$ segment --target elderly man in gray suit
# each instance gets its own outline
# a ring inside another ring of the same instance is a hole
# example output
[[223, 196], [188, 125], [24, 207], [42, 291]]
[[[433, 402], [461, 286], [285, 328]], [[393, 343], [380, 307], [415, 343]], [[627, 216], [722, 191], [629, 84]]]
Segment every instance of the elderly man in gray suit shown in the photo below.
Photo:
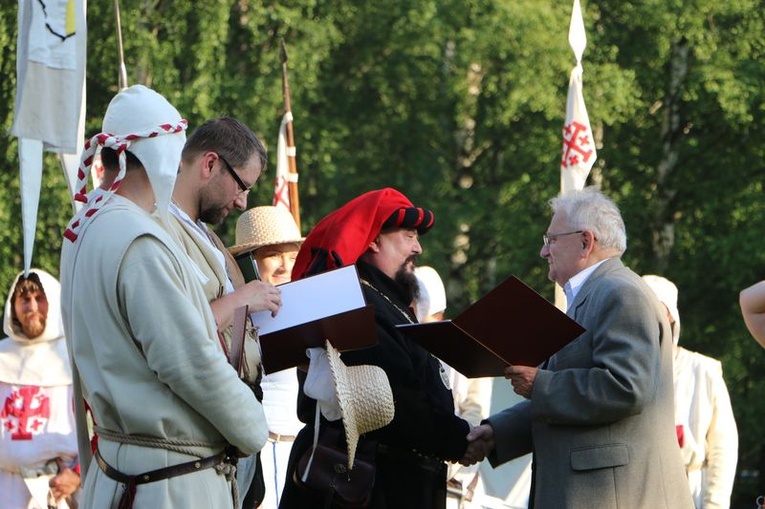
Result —
[[617, 206], [597, 189], [589, 188], [555, 197], [550, 203], [553, 214], [540, 254], [549, 263], [549, 278], [564, 288], [569, 305], [567, 313], [588, 330], [538, 367], [510, 366], [504, 371], [516, 392], [528, 399], [489, 418], [469, 434], [471, 444], [463, 461], [469, 463], [486, 454], [493, 466], [533, 451], [534, 467], [529, 507], [538, 509], [581, 508], [678, 509], [693, 508], [676, 437], [673, 415], [672, 333], [660, 304], [641, 278], [623, 265], [619, 257], [626, 249], [626, 229]]

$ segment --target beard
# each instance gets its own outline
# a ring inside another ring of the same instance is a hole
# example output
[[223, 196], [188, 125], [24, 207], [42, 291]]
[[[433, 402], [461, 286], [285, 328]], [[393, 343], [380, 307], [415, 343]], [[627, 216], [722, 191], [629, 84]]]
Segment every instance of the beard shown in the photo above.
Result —
[[209, 208], [200, 211], [199, 219], [206, 224], [213, 225], [218, 225], [228, 216], [228, 212], [224, 206], [219, 208]]
[[413, 270], [407, 270], [407, 267], [410, 261], [413, 267], [417, 259], [416, 254], [408, 258], [397, 271], [393, 280], [403, 287], [411, 295], [413, 300], [419, 299], [420, 291], [418, 281]]
[[198, 219], [209, 225], [220, 225], [230, 212], [228, 208], [229, 203], [223, 194], [223, 190], [212, 183], [201, 190], [198, 203]]
[[22, 333], [29, 339], [34, 339], [41, 335], [44, 331], [47, 323], [46, 317], [39, 313], [36, 313], [29, 315], [22, 321], [20, 320]]

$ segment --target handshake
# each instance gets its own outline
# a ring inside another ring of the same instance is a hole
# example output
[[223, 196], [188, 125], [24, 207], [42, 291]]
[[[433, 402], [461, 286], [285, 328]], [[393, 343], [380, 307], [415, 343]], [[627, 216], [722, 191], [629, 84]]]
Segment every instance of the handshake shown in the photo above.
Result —
[[493, 450], [495, 445], [493, 428], [488, 424], [482, 424], [472, 429], [467, 436], [468, 446], [464, 456], [459, 463], [465, 466], [471, 465], [481, 461]]

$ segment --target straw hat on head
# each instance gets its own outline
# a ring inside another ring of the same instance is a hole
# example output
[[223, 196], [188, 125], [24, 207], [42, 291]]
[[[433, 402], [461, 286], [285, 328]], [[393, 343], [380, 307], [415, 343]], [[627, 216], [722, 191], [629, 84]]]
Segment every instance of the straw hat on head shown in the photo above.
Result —
[[369, 365], [346, 366], [340, 358], [340, 354], [327, 339], [326, 348], [341, 411], [345, 431], [348, 450], [348, 467], [350, 471], [353, 467], [356, 449], [360, 435], [387, 426], [394, 418], [394, 404], [392, 392], [387, 375], [381, 367]]
[[264, 246], [293, 243], [301, 243], [305, 239], [301, 236], [293, 216], [285, 208], [272, 206], [260, 206], [251, 209], [243, 213], [237, 220], [235, 239], [235, 245], [228, 249], [233, 256], [243, 252], [252, 251]]

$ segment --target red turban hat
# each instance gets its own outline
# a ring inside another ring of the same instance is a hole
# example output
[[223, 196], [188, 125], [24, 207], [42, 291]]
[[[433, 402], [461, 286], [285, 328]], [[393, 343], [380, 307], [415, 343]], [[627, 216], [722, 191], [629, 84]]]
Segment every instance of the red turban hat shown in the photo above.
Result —
[[292, 273], [293, 280], [355, 263], [381, 231], [390, 228], [415, 228], [420, 235], [426, 233], [434, 224], [434, 214], [429, 210], [416, 207], [400, 192], [391, 188], [387, 188], [368, 192], [354, 199], [325, 217], [316, 225], [306, 238], [298, 254]]

